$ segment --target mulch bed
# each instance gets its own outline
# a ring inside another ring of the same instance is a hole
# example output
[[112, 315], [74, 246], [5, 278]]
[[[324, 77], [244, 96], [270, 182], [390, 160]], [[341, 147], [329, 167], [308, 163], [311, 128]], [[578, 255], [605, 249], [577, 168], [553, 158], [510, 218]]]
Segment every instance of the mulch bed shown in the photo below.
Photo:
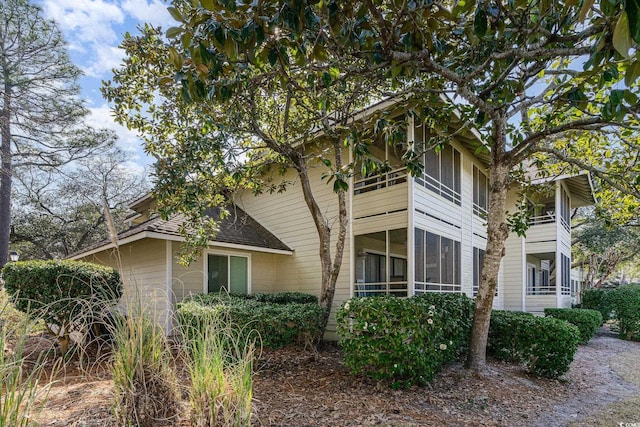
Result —
[[[405, 390], [395, 390], [362, 376], [352, 376], [343, 364], [341, 353], [335, 345], [327, 345], [316, 355], [296, 349], [264, 350], [255, 365], [254, 388], [254, 426], [342, 426], [375, 425], [466, 426], [541, 425], [541, 416], [563, 411], [563, 405], [577, 395], [587, 396], [596, 381], [592, 371], [595, 364], [602, 364], [602, 359], [589, 356], [589, 346], [580, 349], [570, 372], [561, 380], [549, 380], [533, 378], [525, 374], [520, 367], [490, 360], [487, 372], [481, 376], [468, 373], [459, 362], [447, 367], [426, 387], [415, 387]], [[48, 426], [110, 426], [115, 424], [110, 409], [112, 398], [112, 385], [105, 365], [71, 362], [64, 376], [52, 388], [48, 403], [41, 416], [42, 424]], [[187, 415], [179, 422], [165, 423], [165, 425], [189, 426]], [[595, 400], [584, 401], [585, 408]], [[185, 400], [183, 409], [186, 415], [188, 406]], [[183, 384], [185, 378], [183, 369], [180, 380]]]

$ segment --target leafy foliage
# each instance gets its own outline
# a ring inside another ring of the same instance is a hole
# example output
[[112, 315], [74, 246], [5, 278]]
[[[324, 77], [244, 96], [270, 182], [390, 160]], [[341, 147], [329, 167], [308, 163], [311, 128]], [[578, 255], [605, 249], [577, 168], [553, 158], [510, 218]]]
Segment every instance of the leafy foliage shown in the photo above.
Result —
[[235, 296], [230, 296], [223, 293], [217, 294], [195, 295], [178, 304], [176, 311], [176, 317], [183, 331], [203, 331], [212, 316], [223, 310], [228, 319], [226, 320], [244, 330], [246, 334], [257, 333], [262, 341], [262, 345], [269, 348], [277, 348], [296, 343], [307, 345], [311, 344], [321, 337], [323, 332], [325, 312], [323, 308], [316, 304], [262, 302], [258, 300]]
[[355, 373], [364, 373], [374, 379], [390, 381], [393, 387], [408, 387], [414, 384], [424, 385], [430, 381], [443, 365], [454, 360], [468, 344], [470, 334], [473, 309], [473, 300], [461, 294], [442, 294], [428, 293], [410, 298], [400, 298], [389, 296], [369, 298], [353, 298], [344, 303], [336, 315], [341, 346], [345, 355], [345, 364]]
[[4, 266], [2, 273], [7, 291], [15, 297], [15, 303], [17, 308], [44, 320], [53, 334], [57, 336], [64, 354], [68, 347], [70, 333], [80, 330], [110, 304], [117, 302], [122, 294], [122, 287], [119, 272], [112, 268], [90, 263], [66, 260], [54, 260], [52, 261], [24, 261], [9, 263]]
[[558, 319], [564, 320], [578, 327], [580, 334], [580, 344], [587, 344], [591, 338], [595, 335], [602, 323], [602, 316], [600, 312], [596, 310], [572, 308], [545, 308], [544, 312], [546, 317], [552, 317]]
[[566, 321], [552, 318], [538, 317], [528, 313], [493, 310], [491, 317], [487, 351], [498, 359], [514, 361], [523, 364], [530, 373], [540, 377], [557, 378], [567, 372], [577, 350], [580, 339], [580, 329]]
[[283, 292], [279, 293], [259, 294], [254, 294], [253, 298], [257, 301], [268, 303], [281, 304], [295, 303], [306, 304], [318, 304], [318, 298], [314, 295], [304, 293], [296, 292]]
[[582, 308], [596, 310], [600, 312], [602, 316], [603, 322], [611, 319], [613, 307], [610, 296], [613, 291], [605, 289], [592, 288], [590, 289], [585, 289], [582, 294]]
[[626, 340], [631, 340], [640, 341], [640, 285], [625, 285], [617, 288], [608, 295], [610, 299], [611, 306], [617, 320], [617, 326], [620, 337]]

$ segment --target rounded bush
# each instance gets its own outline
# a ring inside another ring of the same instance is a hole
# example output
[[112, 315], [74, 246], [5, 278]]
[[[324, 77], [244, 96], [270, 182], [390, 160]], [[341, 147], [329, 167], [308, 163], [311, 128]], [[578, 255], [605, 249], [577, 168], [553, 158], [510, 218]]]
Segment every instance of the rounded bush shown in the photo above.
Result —
[[545, 308], [544, 312], [546, 317], [551, 317], [567, 321], [572, 324], [578, 327], [580, 334], [580, 344], [587, 344], [591, 338], [595, 335], [602, 323], [602, 316], [600, 312], [596, 310], [572, 308]]
[[618, 321], [617, 325], [618, 333], [622, 339], [640, 341], [640, 285], [625, 285], [617, 288], [610, 293], [608, 297], [615, 317]]
[[611, 318], [612, 310], [610, 295], [612, 291], [598, 288], [593, 288], [589, 289], [585, 289], [582, 294], [581, 303], [581, 308], [586, 309], [591, 309], [599, 311], [602, 316], [603, 322], [605, 322]]
[[51, 260], [47, 261], [26, 261], [7, 263], [1, 271], [7, 291], [15, 297], [16, 307], [23, 311], [27, 311], [44, 320], [48, 326], [54, 325], [56, 330], [51, 330], [58, 337], [64, 354], [69, 343], [69, 333], [82, 328], [94, 319], [100, 317], [99, 313], [108, 305], [118, 301], [122, 293], [122, 285], [118, 271], [112, 268], [91, 263], [67, 260]]
[[567, 372], [577, 350], [580, 339], [580, 332], [578, 328], [566, 321], [552, 318], [543, 318], [526, 313], [502, 311], [492, 311], [488, 345], [488, 352], [497, 358], [522, 363], [530, 373], [541, 377], [556, 378]]
[[258, 301], [263, 302], [278, 304], [287, 304], [291, 303], [308, 304], [318, 304], [318, 298], [314, 295], [304, 293], [296, 292], [281, 292], [279, 293], [272, 293], [254, 294], [253, 298]]
[[470, 337], [473, 312], [473, 300], [461, 294], [440, 294], [430, 293], [410, 298], [399, 298], [391, 296], [364, 298], [353, 298], [344, 303], [336, 315], [341, 346], [345, 357], [345, 363], [353, 373], [363, 373], [374, 379], [389, 380], [393, 387], [407, 387], [414, 384], [423, 385], [429, 382], [445, 363], [454, 360], [467, 345]]

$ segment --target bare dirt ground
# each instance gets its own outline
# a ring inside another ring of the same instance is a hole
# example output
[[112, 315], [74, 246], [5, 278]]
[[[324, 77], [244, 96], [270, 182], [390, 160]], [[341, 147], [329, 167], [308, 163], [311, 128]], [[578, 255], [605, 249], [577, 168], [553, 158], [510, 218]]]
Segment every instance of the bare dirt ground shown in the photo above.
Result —
[[[293, 349], [265, 351], [257, 362], [254, 380], [254, 426], [305, 426], [413, 425], [420, 426], [565, 426], [570, 425], [617, 426], [621, 423], [640, 423], [640, 343], [626, 342], [616, 338], [604, 327], [588, 345], [580, 347], [570, 371], [560, 380], [546, 380], [529, 377], [517, 366], [491, 361], [489, 372], [483, 376], [470, 375], [459, 363], [448, 367], [428, 387], [396, 391], [363, 377], [353, 377], [344, 366], [339, 350], [333, 345], [322, 349], [317, 360], [309, 353]], [[71, 362], [52, 387], [48, 401], [40, 417], [43, 426], [102, 427], [116, 425], [111, 412], [112, 386], [105, 363], [96, 363], [94, 354], [83, 361]], [[183, 419], [158, 425], [188, 425], [188, 406], [185, 400]]]

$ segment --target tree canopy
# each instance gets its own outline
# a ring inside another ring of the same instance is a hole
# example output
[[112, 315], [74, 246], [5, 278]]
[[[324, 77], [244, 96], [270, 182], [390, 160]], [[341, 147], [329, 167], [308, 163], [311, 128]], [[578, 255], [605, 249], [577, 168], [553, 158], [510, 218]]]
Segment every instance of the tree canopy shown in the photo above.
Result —
[[5, 0], [0, 5], [0, 125], [1, 155], [0, 192], [0, 267], [7, 262], [11, 217], [12, 178], [15, 170], [39, 168], [50, 169], [83, 157], [95, 149], [109, 144], [110, 139], [100, 139], [101, 134], [89, 128], [79, 126], [81, 119], [88, 113], [79, 97], [78, 78], [82, 72], [71, 63], [60, 31], [54, 22], [45, 19], [40, 8], [26, 0]]
[[[509, 188], [528, 181], [530, 165], [553, 165], [548, 174], [563, 170], [588, 169], [613, 190], [637, 198], [639, 184], [637, 159], [637, 79], [640, 74], [637, 46], [640, 36], [637, 2], [464, 1], [455, 2], [367, 0], [350, 2], [285, 0], [256, 2], [197, 1], [175, 0], [169, 10], [178, 24], [167, 31], [167, 43], [146, 32], [138, 43], [156, 39], [153, 54], [130, 48], [125, 73], [116, 73], [116, 85], [105, 88], [121, 119], [156, 136], [146, 148], [159, 158], [160, 198], [178, 210], [190, 210], [197, 205], [200, 169], [188, 174], [182, 167], [175, 174], [165, 169], [185, 155], [218, 161], [202, 171], [221, 181], [227, 171], [237, 183], [255, 174], [250, 164], [228, 169], [228, 147], [257, 147], [268, 150], [255, 159], [305, 170], [295, 159], [311, 156], [304, 141], [321, 141], [318, 132], [330, 140], [317, 147], [333, 147], [333, 158], [313, 153], [328, 167], [338, 198], [344, 197], [346, 179], [362, 161], [376, 136], [394, 134], [389, 111], [381, 111], [369, 122], [356, 126], [353, 111], [387, 95], [394, 96], [408, 116], [425, 124], [431, 136], [426, 145], [409, 140], [404, 158], [410, 171], [420, 171], [424, 150], [439, 149], [453, 137], [445, 125], [455, 118], [460, 128], [479, 134], [476, 151], [489, 159], [489, 211], [487, 219], [488, 240], [474, 319], [474, 328], [468, 366], [481, 370], [485, 363], [486, 338], [504, 245], [510, 229], [521, 232], [527, 227], [517, 215], [507, 217], [506, 195]], [[156, 130], [144, 116], [135, 113], [143, 103], [156, 112], [153, 95], [160, 91], [172, 104], [165, 110], [194, 125], [195, 143], [164, 129]], [[162, 192], [173, 184], [185, 189], [180, 200]], [[142, 70], [152, 70], [143, 89], [132, 78]], [[354, 164], [336, 156], [343, 146], [353, 153]]]

